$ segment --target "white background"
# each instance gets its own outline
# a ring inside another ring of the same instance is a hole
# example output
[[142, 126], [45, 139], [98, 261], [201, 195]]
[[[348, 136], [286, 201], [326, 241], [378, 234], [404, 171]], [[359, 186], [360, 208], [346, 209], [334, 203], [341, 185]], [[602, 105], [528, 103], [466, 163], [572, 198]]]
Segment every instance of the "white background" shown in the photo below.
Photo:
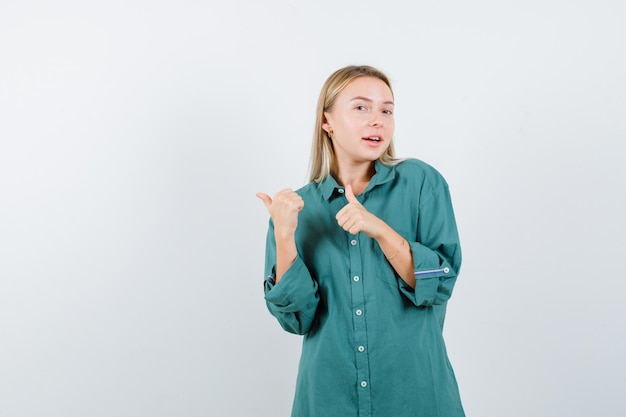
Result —
[[430, 1], [246, 0], [224, 1], [6, 1], [0, 3], [0, 417], [287, 416], [290, 411], [301, 338], [283, 332], [266, 310], [262, 292], [264, 246], [268, 215], [255, 193], [302, 186], [306, 179], [315, 105], [321, 84], [333, 70], [348, 64], [372, 64], [389, 74], [396, 93], [396, 142], [399, 156], [420, 158], [435, 166], [450, 183], [464, 252], [464, 263], [448, 313], [445, 335], [468, 417], [626, 416], [626, 320], [624, 271], [626, 194], [626, 3], [620, 0]]

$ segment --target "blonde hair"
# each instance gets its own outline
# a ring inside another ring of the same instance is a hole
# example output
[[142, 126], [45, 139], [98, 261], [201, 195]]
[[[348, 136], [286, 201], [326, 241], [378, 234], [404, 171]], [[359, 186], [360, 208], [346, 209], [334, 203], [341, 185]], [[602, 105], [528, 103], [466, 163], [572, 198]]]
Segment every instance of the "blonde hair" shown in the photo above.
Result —
[[[320, 182], [333, 172], [335, 172], [335, 156], [332, 143], [327, 133], [323, 128], [324, 118], [324, 112], [332, 110], [336, 98], [349, 83], [356, 78], [366, 76], [378, 78], [384, 82], [389, 88], [393, 97], [393, 91], [389, 80], [387, 76], [376, 68], [369, 66], [347, 66], [336, 71], [328, 77], [321, 90], [317, 105], [313, 140], [310, 161], [310, 168], [309, 181]], [[392, 139], [387, 149], [379, 159], [380, 162], [388, 165], [392, 165], [397, 162]]]

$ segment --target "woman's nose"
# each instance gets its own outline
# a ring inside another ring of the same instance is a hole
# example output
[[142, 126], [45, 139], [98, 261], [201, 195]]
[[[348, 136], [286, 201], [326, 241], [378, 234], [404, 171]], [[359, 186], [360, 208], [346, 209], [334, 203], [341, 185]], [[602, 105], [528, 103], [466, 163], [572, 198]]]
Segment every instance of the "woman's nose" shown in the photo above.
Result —
[[370, 126], [377, 127], [379, 127], [383, 125], [383, 124], [382, 120], [380, 116], [376, 114], [374, 114], [370, 120]]

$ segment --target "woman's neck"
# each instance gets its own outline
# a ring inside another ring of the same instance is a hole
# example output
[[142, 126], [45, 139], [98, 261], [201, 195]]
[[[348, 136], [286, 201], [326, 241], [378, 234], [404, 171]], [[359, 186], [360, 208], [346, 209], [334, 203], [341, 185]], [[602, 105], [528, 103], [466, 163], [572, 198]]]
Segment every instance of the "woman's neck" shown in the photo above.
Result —
[[337, 171], [334, 176], [338, 183], [343, 186], [350, 184], [353, 188], [353, 192], [357, 195], [364, 191], [375, 173], [375, 162], [367, 162], [369, 163], [355, 164], [337, 164]]

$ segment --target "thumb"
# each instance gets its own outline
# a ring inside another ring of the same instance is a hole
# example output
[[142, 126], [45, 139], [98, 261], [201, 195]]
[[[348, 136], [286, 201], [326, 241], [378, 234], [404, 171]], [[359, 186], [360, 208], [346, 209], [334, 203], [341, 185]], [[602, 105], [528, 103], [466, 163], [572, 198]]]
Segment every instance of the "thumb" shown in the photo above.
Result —
[[269, 210], [272, 204], [272, 200], [270, 196], [264, 193], [259, 192], [255, 194], [258, 198], [262, 200], [262, 201], [269, 212]]
[[352, 189], [352, 187], [349, 183], [345, 188], [345, 194], [347, 199], [349, 203], [355, 203], [359, 204], [359, 203]]

